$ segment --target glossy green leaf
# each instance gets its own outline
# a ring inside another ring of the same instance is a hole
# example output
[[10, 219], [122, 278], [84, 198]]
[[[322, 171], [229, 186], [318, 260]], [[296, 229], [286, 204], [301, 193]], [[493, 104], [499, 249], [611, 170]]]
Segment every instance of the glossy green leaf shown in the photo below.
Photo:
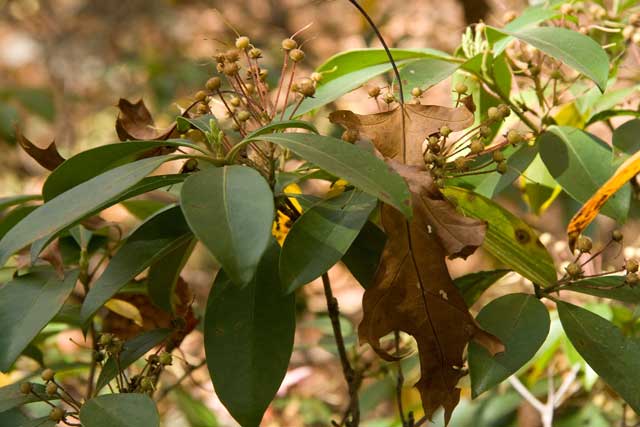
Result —
[[609, 58], [601, 46], [591, 38], [578, 32], [558, 27], [538, 27], [512, 31], [504, 29], [495, 29], [525, 42], [539, 49], [543, 52], [565, 63], [577, 71], [583, 74], [595, 82], [603, 93], [606, 88], [609, 71]]
[[577, 306], [564, 302], [558, 301], [557, 305], [560, 318], [565, 332], [576, 349], [585, 360], [605, 382], [609, 384], [629, 405], [635, 411], [640, 413], [640, 357], [640, 343], [636, 338], [624, 336], [616, 326], [598, 315]]
[[477, 301], [484, 291], [511, 271], [507, 269], [500, 269], [498, 270], [483, 271], [467, 274], [457, 278], [454, 280], [454, 284], [458, 289], [464, 298], [466, 305], [470, 307], [472, 305]]
[[[20, 392], [20, 388], [21, 382], [17, 382], [0, 388], [0, 413], [28, 403], [39, 401], [39, 400], [34, 394], [25, 395]], [[32, 384], [33, 388], [36, 393], [42, 396], [46, 394], [44, 385], [39, 384]]]
[[486, 221], [488, 226], [484, 242], [482, 247], [504, 264], [524, 277], [543, 287], [555, 285], [557, 276], [551, 256], [539, 240], [537, 233], [523, 221], [493, 201], [465, 189], [453, 187], [445, 187], [444, 192], [445, 196], [455, 204], [462, 213]]
[[0, 288], [0, 328], [4, 331], [0, 335], [0, 371], [7, 371], [22, 352], [45, 326], [58, 312], [74, 288], [79, 272], [67, 272], [61, 280], [53, 270], [38, 269], [16, 278]]
[[165, 255], [150, 266], [147, 278], [147, 288], [149, 296], [153, 303], [159, 307], [170, 313], [174, 312], [175, 288], [180, 274], [192, 251], [196, 241], [195, 239], [189, 239]]
[[562, 291], [572, 291], [604, 298], [617, 300], [633, 304], [640, 304], [640, 288], [627, 285], [625, 281], [625, 276], [606, 276], [602, 277], [589, 278], [576, 281], [562, 286]]
[[48, 201], [78, 185], [117, 167], [136, 160], [145, 152], [167, 145], [180, 146], [178, 143], [166, 141], [129, 141], [125, 143], [119, 143], [101, 146], [82, 152], [68, 159], [49, 175], [43, 186], [43, 198]]
[[290, 150], [302, 158], [311, 162], [330, 173], [347, 181], [357, 188], [393, 206], [408, 217], [411, 217], [410, 194], [405, 181], [398, 175], [390, 170], [384, 162], [362, 148], [331, 137], [310, 134], [293, 133], [265, 135], [259, 139], [272, 142]]
[[81, 315], [83, 322], [87, 322], [101, 306], [114, 296], [122, 287], [155, 262], [192, 238], [192, 234], [184, 218], [180, 207], [174, 206], [157, 213], [133, 231], [111, 260], [105, 270], [91, 287], [82, 305]]
[[486, 179], [476, 188], [476, 192], [489, 198], [492, 198], [506, 189], [527, 170], [538, 154], [538, 146], [521, 145], [517, 150], [507, 158], [507, 172], [499, 177], [497, 181]]
[[108, 384], [111, 380], [115, 378], [120, 369], [124, 370], [143, 356], [149, 351], [160, 344], [171, 334], [171, 330], [165, 329], [157, 329], [144, 332], [124, 343], [123, 350], [119, 357], [118, 364], [113, 358], [109, 358], [104, 364], [97, 381], [96, 386], [96, 390], [100, 390]]
[[86, 402], [82, 407], [80, 413], [80, 419], [83, 427], [160, 427], [160, 422], [159, 415], [155, 404], [148, 396], [141, 394], [132, 393], [128, 394], [109, 394], [98, 396]]
[[484, 330], [498, 337], [505, 346], [505, 351], [492, 357], [485, 348], [473, 342], [469, 344], [469, 367], [472, 392], [474, 397], [492, 388], [516, 372], [533, 357], [545, 340], [549, 332], [550, 326], [550, 320], [548, 312], [544, 304], [533, 295], [516, 293], [500, 297], [487, 304], [476, 317], [477, 321]]
[[169, 156], [164, 156], [144, 159], [118, 167], [85, 182], [56, 197], [29, 214], [6, 234], [0, 241], [0, 266], [5, 264], [10, 256], [27, 245], [53, 234], [76, 222], [121, 194], [139, 182], [163, 163], [173, 158]]
[[371, 286], [386, 242], [386, 234], [378, 227], [369, 220], [364, 226], [352, 244], [344, 255], [342, 261], [360, 285], [366, 289]]
[[258, 427], [266, 409], [275, 395], [286, 373], [292, 350], [295, 327], [295, 294], [282, 295], [278, 271], [279, 246], [272, 238], [253, 280], [244, 288], [236, 287], [222, 270], [218, 273], [208, 300], [204, 323], [204, 338], [207, 363], [216, 393], [233, 417], [244, 427]]
[[222, 168], [211, 168], [192, 175], [184, 182], [181, 193], [181, 206], [187, 221], [196, 236], [210, 251], [234, 283], [241, 285], [249, 282], [253, 277], [259, 262], [269, 242], [274, 214], [273, 195], [267, 183], [261, 175], [253, 169], [241, 166], [226, 166]]
[[173, 399], [180, 410], [186, 419], [189, 427], [218, 427], [219, 423], [214, 412], [210, 409], [201, 401], [193, 397], [190, 392], [186, 391], [183, 388], [179, 387], [172, 392]]
[[280, 258], [280, 275], [285, 292], [291, 292], [303, 285], [319, 277], [326, 272], [341, 259], [358, 235], [377, 203], [377, 199], [368, 194], [357, 190], [345, 192], [336, 197], [325, 200], [313, 206], [304, 212], [300, 218], [294, 223], [284, 241]]
[[[581, 203], [587, 202], [596, 191], [613, 175], [615, 168], [608, 159], [612, 158], [611, 150], [604, 142], [590, 134], [575, 128], [569, 127], [551, 126], [538, 140], [540, 155], [542, 160], [553, 177], [572, 198]], [[604, 206], [601, 212], [606, 215], [622, 221], [626, 218], [630, 203], [630, 187], [626, 184], [622, 189], [612, 196]]]

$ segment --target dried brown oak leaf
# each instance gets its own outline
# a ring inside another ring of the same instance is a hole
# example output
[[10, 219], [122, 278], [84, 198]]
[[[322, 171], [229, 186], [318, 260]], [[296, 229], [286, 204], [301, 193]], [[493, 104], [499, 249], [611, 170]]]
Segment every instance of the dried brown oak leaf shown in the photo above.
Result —
[[388, 161], [390, 165], [405, 178], [412, 194], [413, 218], [410, 222], [398, 211], [387, 205], [382, 206], [382, 224], [387, 235], [387, 240], [372, 286], [366, 290], [363, 299], [363, 319], [359, 327], [359, 341], [369, 343], [380, 356], [388, 360], [398, 360], [381, 348], [380, 339], [393, 331], [404, 331], [416, 338], [421, 366], [421, 378], [416, 385], [420, 393], [425, 414], [430, 418], [441, 405], [445, 411], [445, 422], [449, 421], [453, 410], [459, 401], [460, 391], [456, 386], [463, 373], [463, 352], [469, 341], [474, 340], [485, 347], [492, 355], [505, 350], [497, 338], [480, 329], [453, 283], [445, 262], [445, 255], [466, 254], [482, 242], [485, 230], [483, 223], [463, 217], [443, 198], [427, 172], [419, 168]]
[[[371, 139], [376, 148], [384, 157], [404, 162], [409, 165], [424, 165], [422, 146], [425, 139], [429, 136], [438, 132], [441, 127], [446, 125], [453, 131], [462, 130], [472, 125], [474, 121], [474, 115], [465, 105], [455, 108], [431, 105], [407, 104], [404, 107], [400, 106], [391, 111], [367, 115], [359, 115], [347, 110], [341, 110], [331, 113], [329, 118], [332, 123], [339, 124], [350, 130], [357, 131], [360, 135]], [[402, 127], [402, 110], [405, 114], [406, 144], [403, 144]], [[402, 151], [406, 145], [406, 154]]]
[[58, 151], [55, 142], [51, 142], [47, 147], [43, 149], [38, 147], [25, 137], [19, 129], [16, 133], [17, 140], [22, 149], [39, 164], [43, 167], [51, 171], [65, 161]]
[[120, 110], [116, 122], [116, 131], [118, 136], [121, 141], [132, 140], [166, 140], [175, 130], [173, 126], [164, 130], [158, 130], [150, 113], [141, 98], [137, 103], [132, 103], [125, 99], [120, 99], [117, 106]]

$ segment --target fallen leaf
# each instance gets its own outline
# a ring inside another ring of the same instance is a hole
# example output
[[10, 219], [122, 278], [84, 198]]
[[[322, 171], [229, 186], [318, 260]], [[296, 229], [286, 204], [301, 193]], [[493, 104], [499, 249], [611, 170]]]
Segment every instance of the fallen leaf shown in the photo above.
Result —
[[44, 168], [51, 171], [65, 161], [58, 151], [55, 142], [51, 142], [45, 149], [40, 148], [34, 144], [24, 136], [19, 129], [16, 132], [16, 137], [19, 144], [25, 152]]
[[567, 231], [570, 247], [573, 250], [576, 240], [585, 228], [592, 222], [608, 199], [618, 191], [624, 185], [640, 173], [640, 150], [624, 162], [616, 171], [610, 179], [603, 184], [572, 218], [567, 228]]
[[154, 121], [149, 111], [141, 98], [137, 103], [132, 103], [125, 99], [120, 99], [117, 106], [120, 110], [116, 122], [116, 131], [121, 141], [132, 140], [165, 140], [174, 132], [175, 128], [174, 126], [164, 130], [158, 130], [155, 126]]
[[409, 222], [400, 212], [384, 204], [381, 211], [382, 224], [388, 237], [372, 286], [366, 290], [363, 299], [363, 319], [359, 327], [360, 340], [369, 344], [385, 360], [397, 360], [397, 356], [390, 355], [380, 345], [381, 338], [395, 331], [404, 331], [416, 339], [420, 356], [421, 378], [416, 384], [421, 396], [424, 411], [430, 418], [439, 407], [444, 407], [447, 424], [460, 397], [460, 390], [456, 386], [463, 373], [463, 353], [469, 341], [473, 340], [484, 346], [492, 355], [505, 350], [497, 338], [481, 330], [469, 312], [463, 298], [453, 283], [445, 264], [446, 245], [451, 253], [466, 253], [481, 242], [484, 235], [484, 225], [475, 220], [470, 221], [456, 213], [454, 207], [440, 195], [429, 174], [415, 167], [389, 162], [407, 181], [412, 193], [413, 219]]
[[180, 277], [176, 283], [175, 292], [176, 300], [175, 317], [153, 304], [148, 296], [144, 294], [123, 293], [117, 294], [117, 299], [129, 303], [136, 307], [142, 317], [142, 326], [127, 318], [111, 311], [104, 317], [103, 328], [105, 332], [109, 332], [125, 340], [133, 338], [142, 332], [163, 328], [169, 328], [175, 330], [166, 344], [170, 348], [176, 348], [188, 334], [194, 329], [198, 322], [192, 309], [193, 296], [187, 283]]
[[[357, 131], [361, 135], [371, 139], [376, 148], [384, 157], [400, 161], [409, 165], [423, 165], [423, 141], [431, 135], [437, 133], [442, 126], [446, 125], [453, 131], [460, 131], [472, 125], [474, 121], [474, 115], [465, 105], [455, 108], [450, 108], [441, 106], [414, 104], [406, 104], [404, 107], [400, 106], [391, 111], [367, 115], [359, 115], [347, 110], [341, 110], [331, 113], [329, 118], [332, 123], [340, 124], [347, 129]], [[406, 153], [403, 152], [402, 116], [404, 110], [406, 133]]]
[[460, 214], [455, 207], [443, 194], [437, 186], [429, 173], [422, 167], [410, 166], [394, 161], [386, 161], [394, 170], [405, 179], [413, 196], [414, 209], [426, 220], [428, 230], [434, 230], [450, 259], [460, 257], [465, 258], [471, 254], [483, 243], [487, 227], [486, 223], [477, 219]]
[[104, 304], [105, 308], [121, 316], [134, 322], [138, 326], [143, 327], [143, 322], [142, 315], [136, 306], [129, 302], [119, 299], [112, 298]]

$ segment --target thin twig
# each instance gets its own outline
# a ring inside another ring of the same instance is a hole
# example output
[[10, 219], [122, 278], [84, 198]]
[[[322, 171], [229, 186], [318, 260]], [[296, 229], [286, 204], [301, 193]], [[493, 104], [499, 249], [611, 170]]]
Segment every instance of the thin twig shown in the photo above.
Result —
[[358, 389], [360, 381], [349, 360], [347, 355], [345, 343], [340, 324], [340, 316], [338, 302], [334, 296], [331, 287], [330, 281], [327, 273], [323, 273], [322, 278], [329, 316], [331, 321], [334, 336], [344, 376], [347, 383], [350, 399], [349, 407], [347, 412], [350, 416], [350, 420], [345, 420], [345, 424], [349, 427], [356, 427], [359, 425], [360, 415], [358, 396]]

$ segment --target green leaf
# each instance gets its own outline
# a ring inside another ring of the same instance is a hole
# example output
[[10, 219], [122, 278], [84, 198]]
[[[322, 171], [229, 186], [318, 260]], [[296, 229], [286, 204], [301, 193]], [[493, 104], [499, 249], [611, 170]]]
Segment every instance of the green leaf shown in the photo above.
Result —
[[564, 329], [569, 339], [576, 349], [585, 360], [605, 382], [609, 384], [631, 407], [635, 412], [640, 413], [640, 357], [640, 344], [636, 338], [623, 336], [622, 331], [605, 319], [587, 310], [565, 302], [557, 301], [558, 312]]
[[556, 283], [557, 277], [552, 258], [540, 241], [536, 232], [529, 227], [525, 222], [509, 212], [493, 201], [477, 194], [461, 188], [451, 187], [445, 187], [444, 192], [445, 196], [456, 205], [461, 212], [467, 215], [486, 221], [488, 226], [483, 248], [500, 261], [524, 277], [541, 286], [551, 286]]
[[176, 122], [177, 130], [183, 133], [187, 131], [192, 127], [196, 128], [204, 133], [208, 133], [212, 131], [211, 130], [210, 121], [218, 122], [214, 115], [208, 114], [192, 118], [189, 117], [179, 116], [176, 118]]
[[[542, 22], [556, 17], [561, 14], [556, 10], [543, 6], [527, 7], [518, 17], [504, 26], [504, 30], [511, 31], [518, 31], [533, 27]], [[487, 26], [487, 37], [490, 43], [494, 43], [493, 50], [494, 55], [497, 56], [504, 51], [513, 37], [507, 37], [503, 34], [501, 29], [497, 30]]]
[[144, 332], [125, 342], [122, 353], [120, 354], [118, 364], [113, 358], [109, 358], [105, 363], [101, 371], [96, 384], [96, 390], [100, 390], [108, 384], [118, 373], [120, 369], [124, 370], [129, 366], [145, 355], [149, 351], [161, 343], [170, 336], [172, 330], [164, 329], [157, 329]]
[[[20, 388], [21, 382], [17, 382], [0, 388], [0, 413], [7, 411], [11, 409], [28, 403], [40, 401], [41, 400], [32, 394], [26, 395], [20, 392]], [[32, 384], [33, 389], [38, 395], [42, 396], [46, 395], [45, 388], [42, 384]], [[54, 398], [53, 400], [58, 400]]]
[[636, 110], [624, 109], [619, 109], [610, 109], [604, 110], [593, 115], [589, 119], [585, 124], [585, 128], [595, 123], [602, 121], [606, 121], [616, 117], [625, 117], [623, 116], [639, 118], [640, 116], [640, 111]]
[[169, 141], [128, 141], [124, 143], [120, 143], [101, 146], [82, 152], [68, 159], [53, 171], [48, 177], [43, 186], [43, 198], [48, 201], [78, 185], [119, 166], [132, 162], [148, 151], [165, 146], [179, 146], [183, 144]]
[[486, 179], [475, 189], [478, 193], [487, 197], [492, 198], [499, 194], [506, 189], [527, 170], [538, 154], [538, 147], [524, 144], [519, 147], [507, 159], [507, 172], [499, 177], [497, 182]]
[[612, 138], [613, 152], [613, 163], [617, 166], [624, 162], [628, 158], [640, 150], [640, 138], [637, 137], [640, 135], [640, 120], [638, 119], [628, 121], [614, 130]]
[[[315, 70], [323, 74], [323, 78], [319, 83], [314, 97], [306, 98], [295, 112], [298, 117], [333, 101], [343, 95], [361, 86], [377, 76], [393, 69], [384, 50], [380, 49], [359, 49], [337, 54]], [[430, 49], [418, 49], [412, 50], [390, 49], [399, 69], [419, 58], [436, 58], [454, 61], [450, 56], [445, 53]], [[291, 106], [284, 115], [288, 116], [293, 111]]]
[[0, 212], [5, 210], [10, 207], [21, 204], [31, 201], [40, 200], [42, 196], [38, 195], [19, 195], [15, 196], [11, 196], [5, 197], [0, 198]]
[[[341, 77], [347, 76], [365, 68], [377, 65], [385, 64], [389, 64], [389, 59], [384, 49], [376, 48], [369, 48], [365, 49], [356, 49], [339, 53], [330, 58], [315, 70], [323, 74], [323, 78], [318, 85], [321, 86]], [[432, 49], [397, 49], [393, 48], [389, 50], [396, 62], [413, 59], [425, 58], [452, 59], [447, 53]]]
[[39, 206], [28, 205], [26, 206], [19, 206], [13, 209], [4, 216], [0, 221], [0, 239], [12, 228], [24, 218]]
[[505, 29], [493, 29], [523, 41], [539, 49], [543, 52], [565, 63], [577, 71], [583, 74], [595, 82], [603, 93], [606, 88], [609, 71], [609, 59], [602, 47], [591, 38], [578, 32], [558, 27], [537, 27], [512, 31]]
[[15, 360], [45, 326], [57, 313], [74, 288], [78, 275], [77, 271], [66, 273], [64, 278], [60, 279], [53, 270], [38, 269], [16, 278], [0, 288], [0, 328], [4, 331], [0, 335], [0, 371], [8, 371]]
[[155, 214], [159, 211], [167, 206], [166, 202], [154, 200], [146, 199], [137, 199], [133, 200], [126, 200], [121, 203], [124, 208], [132, 215], [136, 218], [140, 220], [144, 220]]
[[454, 284], [458, 289], [462, 295], [467, 306], [471, 306], [477, 301], [484, 291], [511, 271], [507, 269], [500, 269], [498, 270], [483, 271], [467, 274], [457, 278], [454, 280]]
[[459, 68], [460, 64], [436, 58], [424, 58], [409, 63], [403, 67], [400, 73], [404, 88], [405, 101], [411, 99], [411, 88], [418, 87], [424, 90], [442, 81], [451, 75]]
[[476, 319], [484, 330], [498, 337], [505, 346], [505, 351], [493, 357], [487, 352], [485, 348], [473, 342], [469, 344], [469, 367], [472, 392], [474, 398], [498, 384], [516, 372], [534, 356], [547, 337], [550, 327], [550, 318], [547, 310], [543, 303], [534, 296], [520, 293], [516, 293], [500, 297], [492, 301], [481, 310]]
[[47, 417], [43, 417], [39, 418], [26, 420], [22, 422], [17, 424], [16, 427], [56, 427], [57, 424], [49, 419], [48, 415]]
[[304, 129], [317, 134], [318, 132], [315, 126], [311, 123], [306, 121], [296, 120], [288, 120], [284, 121], [279, 121], [273, 122], [265, 126], [254, 131], [245, 138], [250, 139], [263, 135], [274, 133], [275, 131], [289, 129]]
[[167, 156], [144, 159], [118, 167], [91, 179], [73, 188], [48, 202], [29, 214], [6, 234], [0, 241], [0, 266], [5, 264], [10, 256], [24, 247], [38, 240], [51, 235], [73, 224], [139, 182], [163, 163], [175, 157]]
[[285, 375], [292, 351], [295, 328], [295, 294], [282, 295], [278, 271], [279, 247], [273, 238], [261, 261], [254, 279], [244, 288], [235, 287], [223, 270], [218, 273], [208, 300], [204, 323], [204, 337], [207, 362], [216, 394], [235, 419], [244, 427], [258, 427], [266, 409], [276, 393]]
[[303, 285], [319, 277], [326, 272], [341, 259], [358, 235], [377, 203], [377, 199], [365, 193], [356, 190], [345, 192], [336, 197], [322, 201], [304, 212], [300, 218], [294, 223], [284, 241], [279, 263], [281, 280], [286, 292], [291, 292]]
[[178, 407], [187, 420], [189, 427], [218, 427], [219, 423], [215, 415], [204, 403], [199, 400], [194, 398], [191, 394], [180, 387], [178, 387], [173, 391], [172, 395], [177, 407]]
[[235, 284], [242, 285], [249, 282], [253, 277], [259, 262], [269, 242], [274, 214], [273, 195], [267, 183], [261, 175], [253, 169], [241, 166], [226, 166], [222, 168], [211, 168], [192, 175], [183, 184], [181, 195], [181, 204], [186, 220], [196, 236], [210, 251]]
[[[570, 127], [551, 126], [538, 140], [540, 155], [548, 170], [553, 177], [572, 198], [581, 203], [587, 202], [591, 197], [614, 173], [614, 167], [608, 159], [612, 158], [611, 149], [602, 141], [589, 133]], [[630, 185], [625, 185], [618, 193], [614, 194], [602, 209], [602, 213], [606, 215], [622, 221], [626, 219], [630, 203]]]
[[343, 257], [342, 261], [357, 281], [366, 289], [371, 286], [386, 242], [386, 234], [378, 227], [369, 220], [364, 226], [356, 238]]
[[625, 276], [605, 276], [585, 279], [570, 283], [562, 286], [562, 290], [577, 292], [609, 299], [613, 299], [633, 304], [640, 304], [640, 288], [627, 285], [625, 281]]
[[384, 162], [368, 152], [356, 146], [335, 138], [311, 134], [293, 133], [266, 135], [259, 138], [262, 140], [272, 142], [290, 150], [302, 158], [311, 162], [330, 173], [349, 182], [353, 186], [393, 206], [408, 217], [412, 214], [410, 203], [410, 194], [405, 181], [398, 175], [390, 170]]
[[170, 313], [174, 313], [175, 288], [181, 271], [192, 252], [196, 239], [189, 239], [151, 265], [149, 271], [147, 279], [147, 287], [149, 296], [153, 303], [159, 307]]
[[120, 289], [144, 270], [161, 258], [186, 242], [191, 240], [192, 235], [179, 206], [173, 206], [158, 213], [150, 218], [133, 231], [112, 259], [103, 273], [91, 287], [82, 305], [81, 315], [83, 322], [87, 322], [101, 306], [117, 293]]
[[88, 401], [81, 407], [80, 418], [83, 427], [159, 427], [160, 423], [159, 415], [154, 402], [146, 395], [132, 393], [130, 394], [109, 394], [96, 397]]

